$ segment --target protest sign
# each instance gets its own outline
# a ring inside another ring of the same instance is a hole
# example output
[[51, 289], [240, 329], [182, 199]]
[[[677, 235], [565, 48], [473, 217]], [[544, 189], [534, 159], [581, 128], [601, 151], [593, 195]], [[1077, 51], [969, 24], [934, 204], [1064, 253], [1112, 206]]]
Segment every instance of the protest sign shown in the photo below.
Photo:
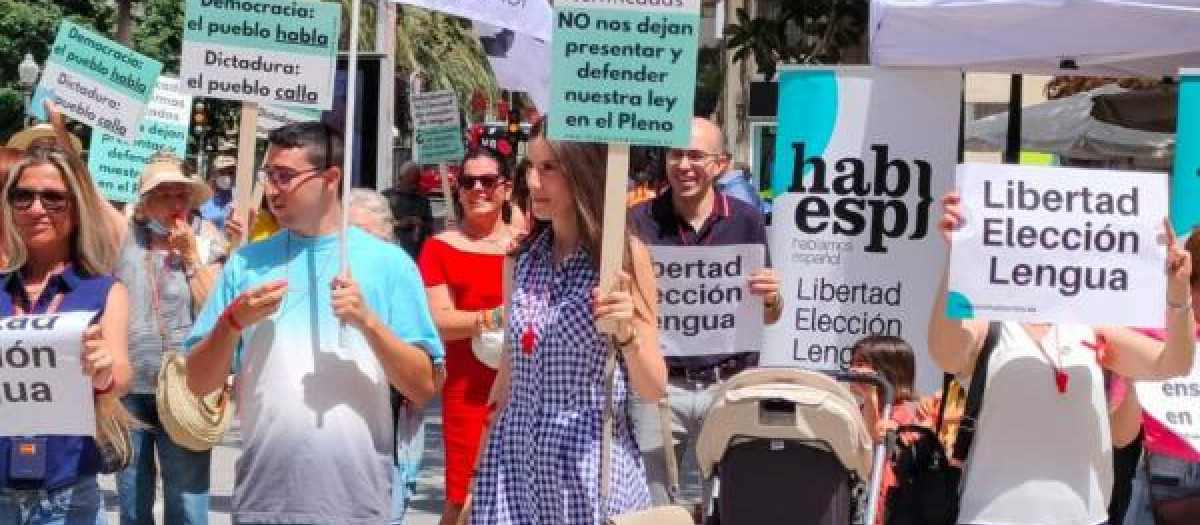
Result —
[[182, 50], [181, 79], [185, 91], [199, 96], [268, 104], [298, 106], [328, 110], [333, 104], [333, 81], [341, 16], [339, 4], [335, 2], [270, 0], [187, 0]]
[[592, 142], [617, 142], [635, 145], [686, 147], [690, 139], [690, 123], [693, 116], [701, 0], [684, 0], [652, 6], [628, 4], [597, 7], [591, 0], [561, 0], [555, 3], [555, 22], [551, 50], [552, 65], [548, 132], [551, 139]]
[[65, 20], [60, 23], [47, 63], [35, 92], [30, 110], [41, 120], [47, 120], [43, 101], [51, 98], [62, 113], [115, 136], [124, 141], [131, 141], [138, 135], [141, 116], [151, 96], [162, 68], [161, 63], [125, 47], [72, 22]]
[[764, 250], [762, 245], [731, 245], [714, 247], [651, 246], [654, 271], [658, 288], [658, 321], [660, 345], [665, 356], [690, 356], [761, 351], [763, 340], [763, 302], [761, 297], [750, 294], [748, 288], [749, 275], [764, 267]]
[[400, 3], [420, 7], [427, 10], [440, 12], [500, 27], [544, 40], [549, 40], [551, 35], [551, 21], [552, 11], [546, 0], [393, 0]]
[[927, 357], [926, 331], [946, 247], [936, 230], [936, 198], [951, 189], [955, 164], [961, 78], [957, 71], [855, 67], [785, 68], [781, 73], [776, 151], [774, 218], [768, 234], [774, 266], [779, 270], [785, 310], [780, 321], [768, 327], [762, 362], [769, 365], [798, 366], [828, 370], [848, 365], [853, 342], [871, 334], [902, 336], [916, 350], [919, 389], [928, 392], [940, 385], [940, 372]]
[[182, 160], [186, 155], [192, 97], [179, 91], [177, 78], [159, 77], [154, 93], [139, 124], [140, 132], [132, 144], [120, 142], [115, 136], [101, 132], [94, 136], [88, 155], [88, 167], [102, 196], [110, 200], [129, 203], [136, 200], [138, 182], [142, 171], [151, 156], [160, 151], [170, 152]]
[[256, 134], [258, 138], [266, 138], [271, 131], [292, 123], [317, 121], [321, 120], [321, 111], [312, 109], [281, 106], [259, 106], [258, 111], [258, 116], [256, 124]]
[[1176, 143], [1171, 192], [1170, 211], [1173, 226], [1179, 235], [1185, 235], [1194, 228], [1200, 227], [1200, 207], [1196, 203], [1197, 196], [1200, 196], [1200, 69], [1186, 69], [1181, 72], [1178, 101], [1178, 109]]
[[11, 317], [0, 319], [0, 389], [4, 390], [0, 403], [0, 436], [57, 435], [93, 435], [95, 431], [94, 403], [91, 380], [84, 374], [81, 360], [83, 332], [96, 312], [74, 312], [59, 314]]
[[[1144, 425], [1148, 440], [1159, 447], [1169, 447], [1182, 457], [1194, 462], [1200, 461], [1200, 360], [1195, 360], [1191, 371], [1182, 377], [1161, 381], [1139, 381], [1134, 383], [1138, 400], [1143, 409]], [[1163, 339], [1164, 334], [1159, 333], [1157, 339]]]
[[465, 149], [457, 98], [452, 90], [437, 91], [411, 94], [410, 98], [414, 132], [414, 161], [420, 164], [433, 164], [459, 162], [465, 154]]
[[989, 164], [965, 164], [959, 167], [958, 185], [966, 220], [962, 228], [954, 233], [946, 313], [950, 318], [1162, 327], [1163, 311], [1145, 306], [1161, 304], [1167, 280], [1164, 273], [1165, 247], [1159, 234], [1167, 202], [1166, 176], [1159, 174], [1067, 168]]

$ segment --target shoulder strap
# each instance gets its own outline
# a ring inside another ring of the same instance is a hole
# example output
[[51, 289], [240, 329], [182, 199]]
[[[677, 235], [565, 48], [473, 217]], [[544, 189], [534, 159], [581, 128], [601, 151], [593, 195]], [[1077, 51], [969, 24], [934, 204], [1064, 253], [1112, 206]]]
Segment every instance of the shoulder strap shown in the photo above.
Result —
[[944, 373], [942, 383], [941, 396], [934, 429], [936, 433], [940, 435], [943, 429], [945, 414], [948, 404], [948, 399], [950, 396], [950, 390], [953, 385], [954, 374]]
[[986, 335], [980, 352], [976, 359], [965, 403], [964, 412], [957, 434], [953, 450], [952, 457], [961, 462], [966, 460], [972, 446], [977, 423], [984, 399], [984, 392], [987, 379], [990, 358], [998, 342], [1003, 323], [994, 321], [989, 323]]

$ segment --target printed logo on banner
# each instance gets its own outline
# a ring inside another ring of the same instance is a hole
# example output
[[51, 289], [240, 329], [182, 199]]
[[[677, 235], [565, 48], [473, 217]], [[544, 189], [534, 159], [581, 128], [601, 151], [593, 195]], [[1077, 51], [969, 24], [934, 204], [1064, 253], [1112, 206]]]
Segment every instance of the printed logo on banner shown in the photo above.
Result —
[[788, 68], [781, 71], [775, 165], [773, 219], [769, 234], [771, 250], [779, 270], [786, 309], [780, 322], [766, 327], [767, 340], [762, 359], [764, 364], [833, 369], [848, 365], [853, 342], [869, 335], [885, 334], [903, 337], [916, 350], [919, 389], [931, 392], [940, 382], [940, 373], [927, 356], [926, 330], [947, 247], [935, 230], [934, 201], [952, 188], [956, 153], [960, 74], [951, 71], [857, 67]]
[[200, 96], [268, 104], [297, 106], [329, 110], [333, 103], [333, 82], [341, 15], [338, 3], [314, 1], [254, 0], [225, 1], [215, 0], [187, 0], [182, 51], [181, 77], [185, 91]]
[[693, 113], [700, 14], [700, 0], [683, 0], [666, 5], [606, 5], [599, 7], [586, 0], [561, 0], [555, 3], [555, 22], [551, 53], [552, 69], [548, 134], [551, 139], [593, 142], [617, 142], [638, 145], [686, 147], [690, 140], [690, 125]]
[[457, 97], [453, 91], [446, 90], [414, 94], [410, 96], [414, 130], [414, 161], [421, 164], [450, 163], [460, 161], [465, 154], [465, 148]]
[[96, 135], [91, 144], [88, 157], [88, 167], [102, 196], [110, 200], [129, 203], [136, 200], [138, 182], [142, 172], [150, 157], [161, 151], [172, 153], [181, 160], [186, 156], [192, 97], [180, 92], [178, 79], [160, 77], [157, 82], [153, 97], [147, 106], [139, 126], [140, 132], [137, 139], [131, 144], [120, 142], [118, 138], [110, 134], [102, 132]]
[[733, 245], [714, 247], [650, 246], [658, 290], [659, 338], [664, 356], [690, 356], [761, 351], [763, 340], [763, 298], [750, 294], [747, 287], [749, 276], [764, 266], [765, 253], [762, 245]]
[[72, 22], [64, 20], [60, 24], [46, 67], [42, 73], [29, 109], [38, 119], [47, 120], [43, 101], [51, 98], [62, 113], [126, 141], [134, 140], [139, 131], [138, 124], [162, 67], [161, 63], [123, 46]]
[[0, 436], [61, 435], [92, 435], [96, 432], [91, 380], [82, 373], [82, 334], [96, 312], [72, 312], [60, 314], [12, 317], [0, 319], [0, 389]]
[[1067, 168], [988, 164], [965, 164], [959, 167], [958, 187], [967, 221], [954, 235], [946, 315], [958, 318], [1152, 327], [1163, 325], [1162, 312], [1143, 305], [1161, 303], [1167, 280], [1163, 271], [1166, 249], [1160, 232], [1167, 199], [1166, 176], [1158, 174]]
[[1179, 235], [1184, 236], [1194, 228], [1200, 227], [1200, 208], [1197, 204], [1197, 196], [1200, 196], [1200, 69], [1184, 69], [1181, 74], [1179, 93], [1176, 143], [1170, 207], [1172, 224]]

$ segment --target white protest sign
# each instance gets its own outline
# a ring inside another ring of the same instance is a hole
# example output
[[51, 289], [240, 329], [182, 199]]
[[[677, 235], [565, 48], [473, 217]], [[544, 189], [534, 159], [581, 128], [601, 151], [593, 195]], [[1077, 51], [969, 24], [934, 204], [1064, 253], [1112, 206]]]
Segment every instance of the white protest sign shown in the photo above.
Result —
[[961, 77], [958, 71], [856, 67], [785, 68], [781, 73], [776, 151], [774, 218], [768, 235], [772, 257], [780, 276], [785, 309], [780, 321], [766, 328], [767, 339], [761, 361], [766, 365], [798, 366], [829, 371], [849, 364], [853, 343], [867, 335], [884, 334], [903, 337], [916, 353], [918, 391], [931, 392], [940, 385], [941, 373], [926, 352], [927, 327], [947, 247], [936, 231], [936, 199], [952, 188], [955, 165]]
[[457, 162], [465, 155], [465, 149], [457, 98], [452, 90], [437, 91], [411, 94], [410, 97], [414, 131], [414, 161], [421, 164], [432, 164]]
[[1161, 305], [1166, 283], [1164, 271], [1166, 249], [1159, 236], [1167, 208], [1167, 178], [1161, 174], [1050, 167], [991, 164], [966, 164], [959, 167], [959, 189], [966, 220], [964, 226], [954, 234], [946, 314], [951, 318], [1154, 327], [1163, 325], [1163, 312], [1146, 305]]
[[39, 119], [46, 120], [43, 100], [52, 99], [62, 113], [126, 141], [134, 139], [139, 133], [138, 123], [155, 87], [155, 81], [162, 69], [161, 63], [121, 45], [70, 21], [64, 20], [60, 24], [45, 70], [41, 75], [30, 109]]
[[334, 94], [333, 83], [341, 14], [337, 2], [270, 0], [187, 0], [180, 75], [185, 91], [199, 96], [257, 103], [298, 106], [327, 110], [332, 109]]
[[4, 390], [0, 403], [0, 436], [53, 435], [93, 435], [95, 431], [94, 403], [91, 380], [84, 375], [81, 360], [83, 332], [96, 312], [74, 312], [59, 314], [13, 317], [0, 319], [0, 389]]
[[101, 132], [92, 140], [88, 157], [88, 167], [102, 196], [110, 200], [129, 203], [136, 200], [137, 188], [141, 173], [152, 155], [161, 151], [169, 152], [182, 160], [186, 155], [192, 97], [180, 92], [178, 79], [159, 77], [154, 93], [139, 124], [140, 132], [137, 139], [131, 144], [120, 142], [116, 136]]
[[551, 36], [552, 10], [547, 0], [393, 0], [399, 3], [416, 6], [425, 9], [444, 13], [467, 19], [486, 23], [545, 40], [549, 40]]
[[319, 110], [281, 106], [259, 106], [256, 124], [256, 133], [259, 138], [266, 138], [271, 131], [292, 123], [317, 121], [321, 120], [321, 114]]
[[[1175, 439], [1167, 439], [1189, 448], [1193, 461], [1200, 460], [1200, 360], [1196, 360], [1190, 372], [1182, 377], [1159, 382], [1135, 382], [1138, 401], [1142, 406], [1148, 432], [1162, 429]], [[1150, 428], [1156, 426], [1160, 428]]]
[[659, 340], [664, 356], [691, 356], [761, 351], [763, 342], [763, 299], [749, 293], [748, 276], [764, 267], [765, 252], [763, 245], [740, 245], [692, 247], [666, 246], [650, 246], [658, 290], [658, 314]]

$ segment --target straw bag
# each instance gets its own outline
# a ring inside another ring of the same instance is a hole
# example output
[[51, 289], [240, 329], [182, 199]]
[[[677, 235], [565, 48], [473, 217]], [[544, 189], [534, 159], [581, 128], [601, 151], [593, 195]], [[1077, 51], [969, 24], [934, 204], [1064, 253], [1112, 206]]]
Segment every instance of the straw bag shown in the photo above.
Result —
[[156, 404], [161, 423], [168, 435], [175, 443], [188, 450], [199, 452], [210, 450], [219, 442], [229, 426], [232, 415], [230, 404], [230, 390], [228, 385], [203, 397], [197, 396], [187, 387], [186, 359], [173, 350], [165, 354], [158, 378], [158, 387], [156, 393]]
[[[604, 370], [606, 386], [605, 401], [602, 425], [600, 492], [599, 505], [603, 513], [607, 511], [609, 496], [609, 484], [611, 473], [611, 448], [613, 437], [613, 427], [614, 411], [613, 394], [618, 348], [610, 336], [608, 354]], [[619, 516], [605, 516], [604, 525], [694, 525], [692, 514], [685, 508], [678, 505], [663, 505], [644, 510], [627, 513]], [[660, 413], [665, 419], [660, 423], [664, 436], [663, 442], [664, 454], [667, 464], [669, 494], [673, 501], [678, 491], [679, 477], [670, 430], [670, 421], [666, 403], [659, 403]]]

